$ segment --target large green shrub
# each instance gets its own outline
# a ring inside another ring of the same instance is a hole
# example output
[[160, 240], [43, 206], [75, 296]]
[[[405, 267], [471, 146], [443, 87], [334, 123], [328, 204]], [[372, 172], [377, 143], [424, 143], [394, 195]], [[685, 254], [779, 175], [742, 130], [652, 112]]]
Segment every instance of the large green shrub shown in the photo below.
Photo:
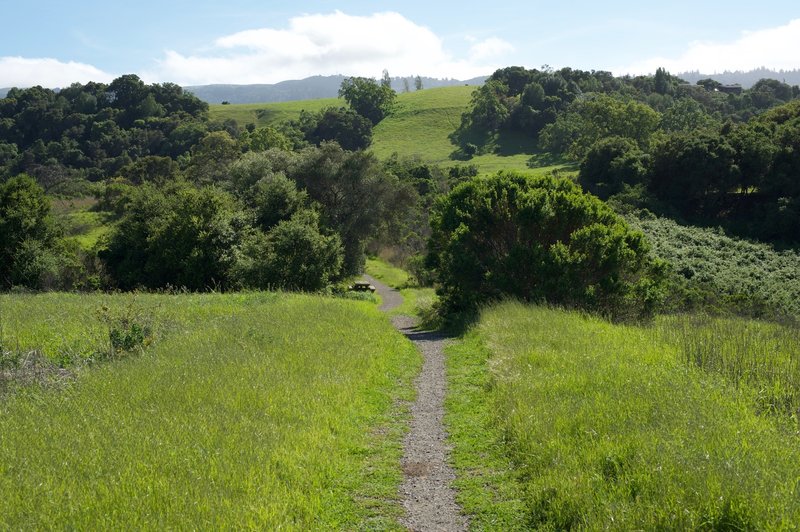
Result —
[[468, 309], [489, 300], [514, 297], [529, 301], [541, 301], [583, 308], [620, 318], [649, 314], [660, 297], [663, 266], [648, 257], [648, 245], [641, 233], [633, 231], [599, 199], [583, 193], [572, 181], [551, 177], [529, 177], [521, 174], [501, 172], [489, 178], [473, 180], [460, 185], [437, 203], [431, 216], [432, 236], [430, 240], [429, 263], [437, 269], [440, 295], [447, 309], [453, 311]]
[[56, 233], [53, 221], [50, 215], [50, 203], [43, 190], [31, 177], [23, 174], [15, 177], [0, 185], [0, 289], [7, 289], [15, 285], [38, 289], [42, 276], [56, 269], [53, 249], [56, 244]]

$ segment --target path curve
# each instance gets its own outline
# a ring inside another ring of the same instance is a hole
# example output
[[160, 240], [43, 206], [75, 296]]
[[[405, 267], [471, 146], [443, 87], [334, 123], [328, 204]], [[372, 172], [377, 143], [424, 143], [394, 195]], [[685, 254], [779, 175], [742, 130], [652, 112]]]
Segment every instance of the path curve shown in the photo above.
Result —
[[[455, 500], [455, 492], [451, 486], [456, 475], [448, 463], [449, 448], [443, 423], [446, 382], [445, 360], [443, 350], [447, 337], [440, 333], [418, 330], [414, 319], [408, 316], [394, 316], [392, 320], [393, 325], [416, 345], [424, 357], [423, 368], [415, 382], [417, 397], [411, 408], [412, 417], [409, 431], [403, 441], [404, 452], [401, 464], [404, 474], [404, 481], [399, 489], [407, 515], [400, 522], [412, 531], [459, 531], [467, 529], [467, 522]], [[382, 299], [380, 310], [387, 312], [399, 306], [404, 301], [400, 293], [366, 274], [365, 279], [375, 286]]]

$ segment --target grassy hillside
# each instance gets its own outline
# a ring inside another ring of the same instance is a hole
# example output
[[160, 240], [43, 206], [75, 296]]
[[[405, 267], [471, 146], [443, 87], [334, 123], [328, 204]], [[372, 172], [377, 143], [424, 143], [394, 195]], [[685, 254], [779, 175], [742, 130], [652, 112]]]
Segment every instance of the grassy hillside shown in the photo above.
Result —
[[372, 150], [379, 158], [386, 158], [394, 152], [408, 156], [418, 156], [424, 160], [439, 163], [452, 163], [449, 157], [456, 147], [452, 145], [448, 137], [458, 126], [475, 87], [465, 86], [430, 89], [398, 95], [395, 111], [375, 127]]
[[252, 104], [235, 104], [225, 105], [212, 103], [209, 107], [211, 120], [222, 120], [233, 119], [242, 127], [252, 123], [259, 127], [299, 118], [300, 112], [304, 110], [311, 112], [315, 112], [327, 107], [344, 105], [345, 101], [335, 98], [306, 100], [276, 103]]
[[[474, 330], [449, 350], [449, 389], [447, 423], [455, 441], [454, 460], [460, 476], [461, 501], [467, 511], [475, 514], [473, 525], [488, 529], [570, 529], [769, 530], [789, 528], [800, 520], [800, 506], [795, 491], [800, 472], [800, 455], [795, 434], [771, 416], [756, 414], [758, 390], [689, 364], [674, 342], [664, 339], [660, 330], [615, 325], [574, 313], [510, 303], [486, 310]], [[727, 365], [736, 364], [736, 352], [727, 357]]]
[[[531, 141], [520, 136], [508, 136], [500, 139], [497, 152], [478, 156], [468, 161], [457, 161], [450, 158], [457, 147], [450, 142], [449, 136], [460, 124], [462, 113], [467, 109], [474, 86], [456, 86], [427, 89], [420, 91], [398, 94], [394, 112], [375, 127], [371, 149], [379, 158], [385, 158], [396, 152], [402, 156], [417, 157], [425, 161], [446, 166], [457, 164], [476, 164], [482, 173], [489, 173], [504, 169], [530, 171], [528, 163], [535, 155]], [[228, 105], [210, 105], [211, 117], [219, 120], [234, 119], [242, 126], [248, 123], [254, 123], [259, 126], [273, 124], [298, 117], [301, 110], [315, 111], [328, 106], [341, 106], [346, 102], [336, 99], [264, 104]], [[548, 162], [537, 165], [537, 172], [560, 168], [572, 170], [572, 166]]]
[[104, 236], [110, 233], [113, 228], [109, 213], [97, 212], [90, 209], [98, 202], [93, 197], [68, 200], [59, 199], [52, 202], [52, 212], [59, 226], [63, 231], [65, 236], [76, 241], [81, 248], [89, 250]]
[[394, 528], [401, 509], [395, 501], [401, 474], [398, 463], [405, 415], [401, 405], [412, 395], [410, 379], [420, 366], [419, 354], [370, 303], [309, 296], [262, 293], [219, 295], [50, 295], [0, 295], [0, 341], [2, 348], [0, 378], [13, 354], [40, 347], [47, 359], [64, 361], [69, 353], [92, 353], [108, 348], [109, 325], [98, 317], [129, 315], [153, 326], [154, 342], [141, 353], [77, 369], [77, 376], [56, 387], [35, 387], [0, 396], [0, 529], [323, 529]]

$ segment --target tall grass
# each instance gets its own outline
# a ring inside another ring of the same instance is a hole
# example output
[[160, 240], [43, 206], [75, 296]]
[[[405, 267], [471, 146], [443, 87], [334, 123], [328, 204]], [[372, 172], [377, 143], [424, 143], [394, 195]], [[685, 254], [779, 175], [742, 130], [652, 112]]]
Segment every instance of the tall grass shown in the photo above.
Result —
[[800, 331], [797, 327], [740, 318], [714, 318], [702, 315], [677, 315], [660, 317], [656, 328], [668, 342], [676, 346], [687, 365], [699, 367], [703, 370], [720, 374], [737, 387], [750, 387], [754, 392], [758, 411], [788, 416], [800, 423], [800, 412]]
[[686, 365], [676, 347], [648, 329], [611, 324], [579, 314], [509, 303], [484, 311], [479, 324], [458, 344], [450, 348], [448, 362], [450, 385], [446, 420], [455, 443], [454, 460], [460, 475], [461, 502], [474, 516], [475, 528], [532, 529], [642, 529], [763, 530], [788, 529], [800, 521], [800, 501], [795, 494], [800, 473], [800, 450], [796, 436], [785, 433], [768, 418], [754, 413], [749, 395], [738, 390], [721, 377]]
[[[411, 378], [421, 363], [412, 345], [395, 331], [371, 303], [308, 296], [258, 293], [225, 295], [142, 295], [136, 304], [152, 309], [160, 324], [153, 344], [142, 354], [84, 368], [64, 389], [29, 388], [0, 398], [0, 529], [320, 529], [395, 528], [402, 510], [395, 498], [400, 479], [399, 461], [405, 413], [401, 405], [412, 396]], [[129, 296], [79, 296], [49, 294], [42, 296], [1, 296], [0, 313], [5, 342], [38, 346], [49, 355], [87, 331], [87, 343], [98, 341], [108, 332], [93, 310], [103, 305], [125, 306]]]

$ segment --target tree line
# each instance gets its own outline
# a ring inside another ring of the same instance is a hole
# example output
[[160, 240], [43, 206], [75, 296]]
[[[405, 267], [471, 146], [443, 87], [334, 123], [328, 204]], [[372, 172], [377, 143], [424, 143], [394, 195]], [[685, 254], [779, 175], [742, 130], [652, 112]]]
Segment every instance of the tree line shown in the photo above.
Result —
[[693, 86], [659, 68], [653, 76], [613, 77], [609, 72], [563, 69], [556, 71], [510, 67], [496, 71], [484, 86], [474, 92], [471, 104], [453, 138], [469, 154], [492, 149], [506, 131], [529, 136], [532, 147], [580, 163], [580, 184], [602, 198], [643, 207], [695, 223], [722, 225], [739, 234], [781, 244], [796, 245], [800, 238], [796, 230], [800, 215], [798, 140], [799, 87], [764, 78], [745, 91], [721, 92], [721, 83], [705, 78]]

